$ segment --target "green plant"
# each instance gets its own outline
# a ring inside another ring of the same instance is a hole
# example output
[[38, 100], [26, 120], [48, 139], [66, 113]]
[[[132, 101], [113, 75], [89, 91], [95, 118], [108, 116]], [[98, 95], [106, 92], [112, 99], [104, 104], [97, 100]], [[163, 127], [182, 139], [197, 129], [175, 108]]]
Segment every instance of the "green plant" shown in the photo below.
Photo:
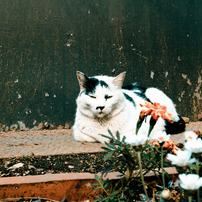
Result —
[[[110, 167], [106, 168], [103, 172], [100, 177], [97, 175], [95, 176], [96, 184], [94, 184], [95, 189], [100, 189], [100, 193], [94, 201], [133, 201], [137, 200], [146, 201], [156, 200], [154, 192], [158, 187], [160, 192], [159, 201], [168, 201], [171, 195], [167, 182], [168, 182], [169, 176], [164, 169], [164, 167], [169, 166], [175, 162], [176, 167], [183, 166], [183, 172], [184, 170], [184, 159], [182, 157], [182, 152], [176, 152], [181, 150], [177, 148], [173, 141], [170, 140], [170, 136], [165, 133], [158, 133], [151, 137], [150, 134], [160, 116], [168, 121], [172, 122], [171, 114], [167, 112], [165, 107], [161, 106], [157, 103], [152, 104], [147, 102], [144, 106], [149, 109], [143, 109], [140, 114], [140, 117], [137, 123], [135, 135], [127, 138], [123, 137], [122, 140], [118, 131], [115, 136], [109, 131], [109, 135], [101, 135], [108, 140], [105, 147], [101, 148], [107, 152], [104, 158], [105, 161], [109, 161], [111, 157], [115, 154], [118, 156], [118, 160], [115, 165], [120, 173], [119, 180], [110, 183], [109, 180], [104, 177], [111, 169]], [[191, 158], [191, 154], [186, 152], [187, 153], [186, 162], [190, 164], [186, 166], [186, 172], [196, 170], [196, 178], [198, 184], [192, 189], [197, 191], [197, 200], [200, 200], [199, 189], [202, 184], [202, 178], [199, 177], [199, 173], [201, 162], [199, 162], [199, 158], [202, 148], [201, 144], [202, 140], [197, 135], [196, 137], [192, 134], [196, 138], [193, 142], [189, 142], [190, 140], [185, 143], [185, 148], [191, 150], [196, 157], [196, 165], [192, 165], [195, 161]], [[139, 133], [139, 130], [146, 116], [151, 115], [150, 122], [150, 127], [147, 135]], [[149, 172], [153, 172], [156, 177], [156, 181], [145, 181], [144, 176]], [[182, 175], [180, 178], [181, 187], [184, 189], [192, 187], [184, 183], [184, 178], [187, 177], [187, 179], [192, 177]], [[178, 190], [180, 197], [180, 201], [184, 201], [182, 198], [182, 190], [179, 186]], [[192, 144], [195, 141], [195, 145], [192, 149]], [[190, 190], [184, 192], [190, 194]], [[192, 196], [188, 196], [190, 201]], [[169, 161], [165, 159], [170, 157]], [[152, 142], [148, 140], [155, 140]], [[167, 153], [172, 153], [175, 155], [169, 154]]]

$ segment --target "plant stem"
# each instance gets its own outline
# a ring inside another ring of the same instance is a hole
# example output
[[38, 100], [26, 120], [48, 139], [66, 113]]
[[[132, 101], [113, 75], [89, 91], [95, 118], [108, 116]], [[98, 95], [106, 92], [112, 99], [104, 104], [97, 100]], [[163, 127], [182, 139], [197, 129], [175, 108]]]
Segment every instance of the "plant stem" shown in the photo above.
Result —
[[188, 196], [188, 202], [192, 202], [192, 196]]
[[161, 165], [162, 175], [163, 189], [165, 189], [165, 178], [164, 173], [165, 175], [163, 165], [163, 147], [161, 144]]
[[141, 178], [143, 187], [145, 194], [145, 195], [147, 199], [148, 200], [149, 200], [146, 188], [145, 187], [144, 177], [143, 174], [142, 170], [141, 157], [141, 152], [139, 151], [137, 152], [138, 156], [138, 160], [140, 171]]
[[182, 188], [180, 188], [180, 202], [182, 201]]
[[[196, 166], [197, 170], [196, 171], [197, 175], [199, 175], [199, 158], [196, 158]], [[200, 187], [197, 191], [197, 201], [200, 201]]]

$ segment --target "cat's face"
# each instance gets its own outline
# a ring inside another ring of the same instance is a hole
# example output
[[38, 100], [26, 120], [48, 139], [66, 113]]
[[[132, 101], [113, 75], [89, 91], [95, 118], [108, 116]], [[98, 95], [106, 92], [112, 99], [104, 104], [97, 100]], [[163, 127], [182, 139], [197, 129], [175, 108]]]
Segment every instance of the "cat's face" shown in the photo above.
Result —
[[105, 119], [109, 118], [119, 112], [122, 108], [124, 98], [123, 94], [121, 90], [122, 84], [125, 76], [125, 72], [121, 74], [116, 77], [111, 77], [103, 76], [91, 77], [89, 78], [82, 73], [77, 71], [77, 75], [80, 86], [80, 93], [77, 99], [77, 104], [81, 112], [87, 116], [94, 118], [102, 119], [105, 118]]

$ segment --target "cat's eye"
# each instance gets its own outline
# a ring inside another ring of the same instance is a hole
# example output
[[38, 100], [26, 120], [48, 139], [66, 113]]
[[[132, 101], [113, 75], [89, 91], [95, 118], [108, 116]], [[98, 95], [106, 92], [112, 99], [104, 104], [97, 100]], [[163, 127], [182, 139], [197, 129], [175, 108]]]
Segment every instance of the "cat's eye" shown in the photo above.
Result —
[[89, 96], [94, 99], [97, 97], [90, 95]]
[[111, 96], [105, 95], [105, 98], [106, 100], [112, 98], [114, 96]]

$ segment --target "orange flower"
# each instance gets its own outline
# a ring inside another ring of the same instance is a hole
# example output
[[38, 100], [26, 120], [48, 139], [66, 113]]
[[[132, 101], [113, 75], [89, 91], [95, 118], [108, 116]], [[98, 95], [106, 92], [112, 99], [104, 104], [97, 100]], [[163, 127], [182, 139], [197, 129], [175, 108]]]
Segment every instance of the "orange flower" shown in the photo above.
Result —
[[140, 114], [140, 115], [142, 118], [144, 114], [149, 115], [150, 115], [157, 121], [159, 117], [161, 117], [166, 120], [172, 123], [173, 121], [172, 116], [173, 115], [168, 112], [167, 113], [167, 108], [166, 106], [162, 106], [158, 103], [155, 102], [154, 104], [151, 103], [146, 101], [145, 104], [140, 104], [141, 107], [145, 107], [148, 109], [143, 109]]
[[199, 135], [200, 131], [192, 131], [197, 135]]
[[156, 140], [155, 139], [152, 143], [153, 146], [158, 145], [156, 146], [160, 147], [160, 145], [158, 141]]
[[171, 153], [177, 154], [178, 147], [174, 144], [176, 143], [170, 139], [167, 141], [165, 141], [164, 145], [163, 143], [163, 148], [168, 149], [166, 150], [173, 152]]

